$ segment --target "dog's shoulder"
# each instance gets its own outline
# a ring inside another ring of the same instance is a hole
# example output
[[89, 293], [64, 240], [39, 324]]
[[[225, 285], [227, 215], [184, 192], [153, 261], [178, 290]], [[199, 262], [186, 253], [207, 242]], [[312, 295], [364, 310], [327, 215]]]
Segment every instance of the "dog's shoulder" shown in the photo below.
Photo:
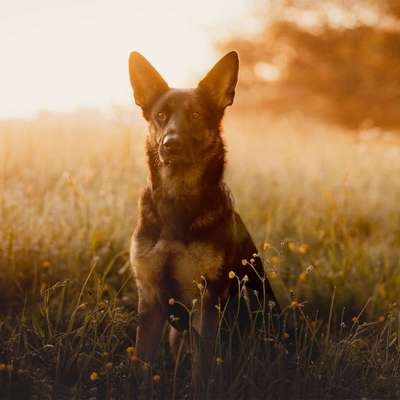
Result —
[[240, 215], [238, 212], [234, 211], [233, 213], [232, 224], [233, 228], [232, 237], [233, 242], [239, 246], [244, 248], [248, 247], [250, 251], [251, 250], [255, 249], [255, 246], [249, 232]]
[[[239, 276], [243, 275], [242, 273], [243, 260], [247, 260], [255, 259], [255, 255], [257, 254], [257, 249], [251, 236], [247, 228], [238, 212], [234, 211], [232, 216], [231, 227], [230, 226], [231, 234], [230, 238], [231, 240], [231, 262], [235, 270], [241, 271]], [[257, 257], [257, 269], [262, 270], [262, 266]]]

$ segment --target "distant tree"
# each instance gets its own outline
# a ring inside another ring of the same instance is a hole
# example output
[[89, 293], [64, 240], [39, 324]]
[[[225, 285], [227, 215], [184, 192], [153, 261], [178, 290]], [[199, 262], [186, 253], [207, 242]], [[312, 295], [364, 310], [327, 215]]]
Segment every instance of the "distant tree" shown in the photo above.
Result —
[[369, 125], [393, 129], [400, 128], [400, 0], [356, 0], [352, 1], [336, 0], [302, 0], [260, 3], [261, 17], [265, 22], [263, 31], [254, 37], [244, 38], [235, 37], [224, 43], [223, 48], [236, 48], [240, 52], [242, 67], [240, 84], [243, 91], [246, 104], [258, 104], [279, 113], [294, 109], [319, 116], [352, 128]]

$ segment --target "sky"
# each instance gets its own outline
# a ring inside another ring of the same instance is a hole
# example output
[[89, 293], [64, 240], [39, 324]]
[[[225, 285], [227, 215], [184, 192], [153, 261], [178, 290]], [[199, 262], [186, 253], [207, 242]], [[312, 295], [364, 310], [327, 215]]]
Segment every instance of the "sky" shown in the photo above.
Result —
[[216, 51], [214, 44], [217, 40], [241, 29], [249, 29], [245, 25], [251, 18], [250, 6], [253, 0], [140, 0], [0, 0], [0, 118], [33, 116], [40, 111], [68, 111], [83, 107], [107, 108], [114, 104], [130, 104], [132, 96], [128, 75], [128, 57], [131, 50], [137, 50], [151, 61], [172, 87], [193, 86], [222, 55]]

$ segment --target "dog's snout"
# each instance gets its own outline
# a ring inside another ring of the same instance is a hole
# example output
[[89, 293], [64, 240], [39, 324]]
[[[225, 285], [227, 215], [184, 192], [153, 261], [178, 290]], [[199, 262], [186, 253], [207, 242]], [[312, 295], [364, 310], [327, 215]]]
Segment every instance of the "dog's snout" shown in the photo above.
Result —
[[163, 139], [162, 144], [163, 148], [168, 152], [176, 152], [180, 150], [182, 146], [179, 136], [175, 133], [168, 133]]

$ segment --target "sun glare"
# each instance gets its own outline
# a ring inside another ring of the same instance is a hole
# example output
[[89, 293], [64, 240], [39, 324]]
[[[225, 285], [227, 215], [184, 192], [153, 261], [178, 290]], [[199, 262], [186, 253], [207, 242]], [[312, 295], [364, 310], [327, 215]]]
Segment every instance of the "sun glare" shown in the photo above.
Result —
[[250, 3], [243, 0], [190, 2], [181, 0], [161, 1], [133, 1], [123, 0], [119, 2], [78, 0], [59, 2], [44, 0], [36, 2], [25, 1], [3, 3], [0, 19], [0, 46], [2, 53], [0, 84], [0, 117], [32, 115], [39, 110], [66, 110], [84, 106], [105, 107], [117, 103], [129, 103], [131, 95], [128, 81], [127, 62], [130, 51], [137, 50], [143, 53], [158, 69], [172, 86], [192, 85], [218, 56], [214, 48], [214, 43], [221, 35], [238, 26], [237, 22], [248, 9]]

